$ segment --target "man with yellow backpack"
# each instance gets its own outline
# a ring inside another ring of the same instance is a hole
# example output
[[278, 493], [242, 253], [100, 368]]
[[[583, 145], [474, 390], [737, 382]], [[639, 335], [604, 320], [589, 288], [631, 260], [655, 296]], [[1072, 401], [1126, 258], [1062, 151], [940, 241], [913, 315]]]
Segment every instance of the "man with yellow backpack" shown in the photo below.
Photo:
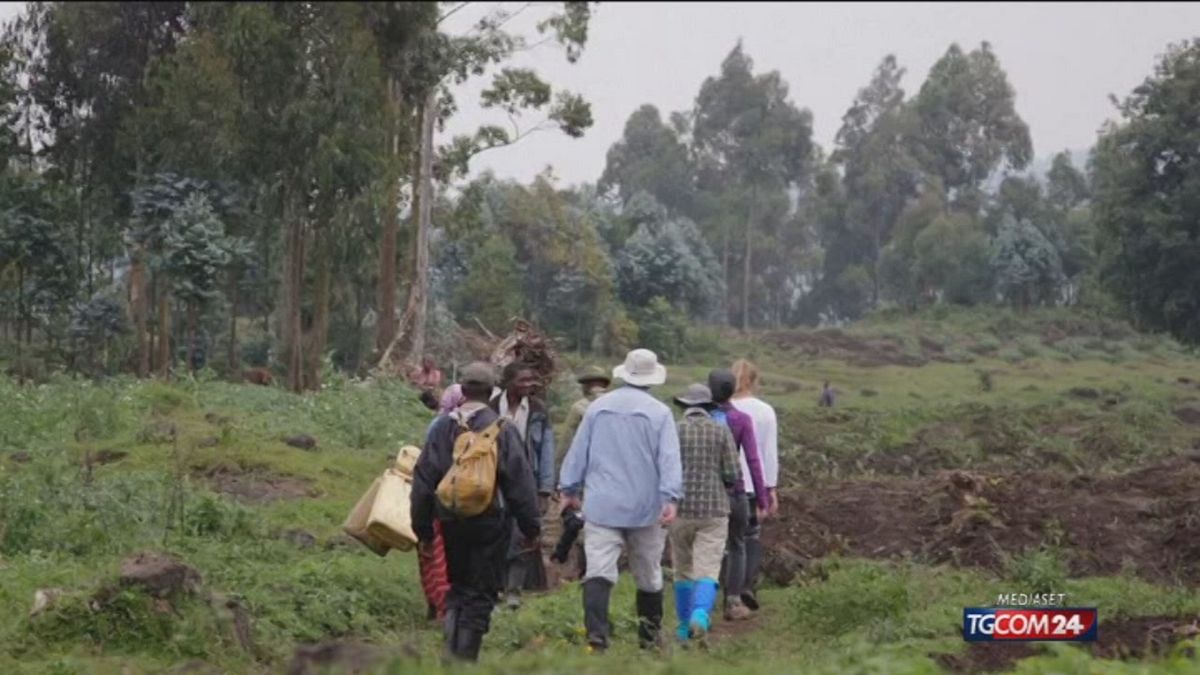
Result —
[[485, 363], [473, 363], [464, 368], [460, 377], [464, 402], [450, 414], [439, 418], [430, 427], [421, 456], [414, 471], [411, 504], [413, 527], [422, 551], [433, 545], [435, 517], [441, 525], [450, 583], [446, 606], [445, 632], [447, 656], [465, 660], [477, 660], [484, 636], [489, 630], [491, 613], [505, 582], [507, 555], [513, 533], [513, 519], [527, 549], [539, 548], [540, 522], [537, 487], [519, 432], [487, 406], [496, 380], [492, 367]]

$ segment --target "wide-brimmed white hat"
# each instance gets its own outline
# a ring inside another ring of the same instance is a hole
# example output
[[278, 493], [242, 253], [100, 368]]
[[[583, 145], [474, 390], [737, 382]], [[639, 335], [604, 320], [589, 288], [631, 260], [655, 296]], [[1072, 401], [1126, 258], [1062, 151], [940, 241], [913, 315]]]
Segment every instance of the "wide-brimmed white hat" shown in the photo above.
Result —
[[625, 362], [613, 369], [613, 376], [629, 384], [637, 386], [648, 386], [661, 385], [666, 381], [667, 373], [666, 368], [658, 363], [657, 355], [652, 351], [645, 349], [635, 349], [627, 354]]

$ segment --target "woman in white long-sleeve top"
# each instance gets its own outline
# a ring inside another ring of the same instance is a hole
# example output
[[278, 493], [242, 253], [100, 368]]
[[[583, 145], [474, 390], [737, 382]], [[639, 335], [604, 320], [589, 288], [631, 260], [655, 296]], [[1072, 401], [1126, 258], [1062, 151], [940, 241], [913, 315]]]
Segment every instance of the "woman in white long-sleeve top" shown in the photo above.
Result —
[[[769, 496], [769, 515], [776, 515], [779, 505], [777, 491], [779, 469], [778, 446], [778, 426], [776, 413], [773, 407], [757, 397], [759, 382], [759, 372], [756, 366], [746, 359], [738, 359], [731, 368], [736, 378], [736, 387], [732, 402], [737, 409], [750, 417], [752, 421], [763, 473], [763, 480]], [[743, 583], [742, 602], [751, 609], [758, 610], [756, 583], [763, 556], [763, 550], [760, 538], [761, 524], [752, 512], [752, 521], [746, 537], [746, 577]], [[743, 476], [749, 472], [744, 457], [742, 461]]]

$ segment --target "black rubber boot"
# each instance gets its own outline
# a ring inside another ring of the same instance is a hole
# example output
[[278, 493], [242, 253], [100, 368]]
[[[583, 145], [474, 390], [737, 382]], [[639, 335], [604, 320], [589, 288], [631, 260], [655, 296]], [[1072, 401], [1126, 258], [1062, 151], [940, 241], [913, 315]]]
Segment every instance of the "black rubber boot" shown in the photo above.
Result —
[[444, 631], [444, 640], [443, 661], [449, 662], [454, 660], [456, 656], [458, 626], [457, 628], [458, 608], [447, 608], [444, 619], [443, 627]]
[[588, 643], [595, 651], [607, 650], [610, 633], [609, 606], [611, 592], [613, 584], [606, 579], [598, 578], [593, 578], [585, 581], [582, 585], [584, 617]]
[[758, 577], [763, 557], [763, 548], [759, 537], [754, 537], [747, 540], [746, 545], [746, 578], [741, 596], [745, 605], [755, 611], [759, 610], [759, 605], [756, 594]]
[[655, 649], [661, 647], [661, 629], [663, 613], [663, 591], [651, 592], [638, 590], [636, 597], [636, 606], [639, 627], [638, 632], [639, 644], [642, 649]]
[[471, 662], [478, 661], [484, 635], [483, 632], [465, 627], [461, 627], [457, 629], [455, 644], [455, 655], [458, 659]]

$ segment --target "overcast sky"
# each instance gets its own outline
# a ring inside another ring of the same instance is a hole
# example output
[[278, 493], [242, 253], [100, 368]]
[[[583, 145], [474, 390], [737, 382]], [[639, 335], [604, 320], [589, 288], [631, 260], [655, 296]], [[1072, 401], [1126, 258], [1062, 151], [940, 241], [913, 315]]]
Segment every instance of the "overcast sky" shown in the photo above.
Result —
[[[552, 44], [521, 54], [515, 62], [538, 67], [554, 84], [582, 93], [592, 104], [595, 123], [583, 139], [570, 139], [555, 131], [529, 137], [516, 146], [484, 153], [473, 162], [475, 172], [489, 168], [502, 176], [526, 180], [550, 165], [565, 183], [596, 180], [603, 168], [607, 149], [620, 135], [625, 121], [635, 108], [648, 102], [667, 112], [689, 108], [704, 78], [717, 72], [721, 61], [740, 37], [758, 72], [778, 69], [789, 84], [793, 102], [814, 112], [815, 139], [828, 149], [849, 103], [886, 53], [894, 53], [907, 71], [903, 87], [914, 93], [935, 60], [955, 41], [967, 49], [989, 40], [1016, 90], [1018, 111], [1030, 126], [1036, 154], [1043, 157], [1065, 148], [1089, 148], [1101, 123], [1115, 114], [1108, 95], [1124, 96], [1151, 72], [1155, 59], [1169, 43], [1200, 35], [1200, 3], [989, 3], [985, 4], [905, 3], [603, 3], [595, 7], [586, 50], [579, 62], [570, 66]], [[482, 122], [506, 122], [472, 105], [478, 85], [458, 91], [461, 111], [446, 133], [466, 132]], [[468, 8], [447, 21], [450, 30], [465, 31], [480, 12]], [[530, 29], [544, 10], [531, 9], [510, 24], [515, 30]], [[7, 19], [19, 9], [21, 3], [0, 3], [0, 19]], [[514, 10], [524, 3], [506, 3]]]

